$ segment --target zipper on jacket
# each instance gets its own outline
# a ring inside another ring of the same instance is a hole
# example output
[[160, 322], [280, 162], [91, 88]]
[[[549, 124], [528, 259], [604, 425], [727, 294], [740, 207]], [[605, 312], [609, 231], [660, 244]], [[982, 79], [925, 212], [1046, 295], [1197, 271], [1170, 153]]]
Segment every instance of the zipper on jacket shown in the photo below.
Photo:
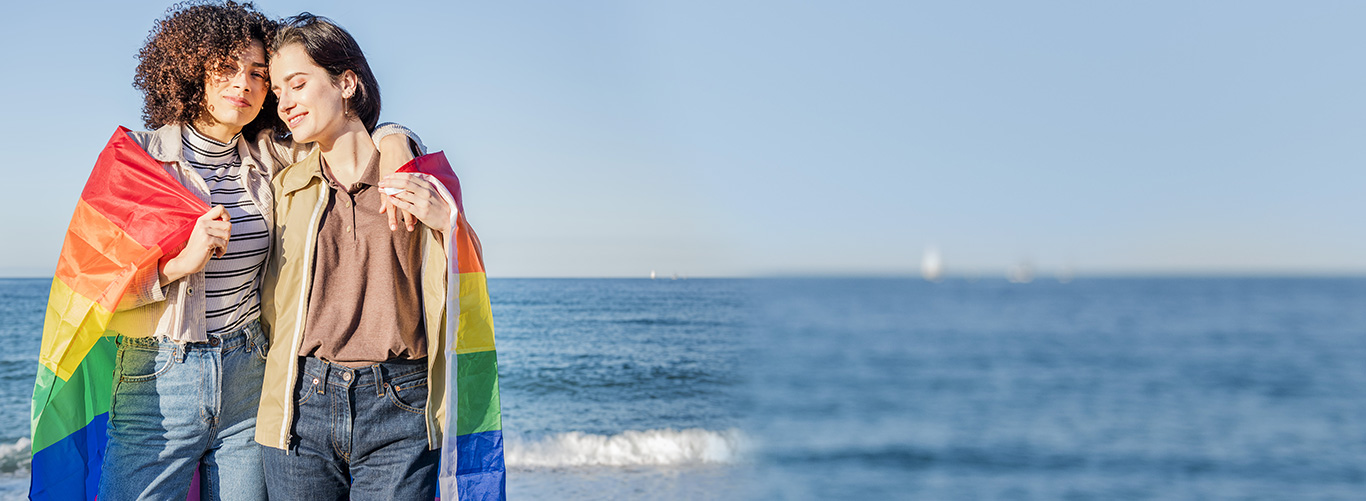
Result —
[[299, 303], [296, 319], [296, 329], [292, 337], [289, 355], [289, 365], [285, 412], [280, 433], [280, 446], [288, 455], [289, 433], [296, 410], [291, 400], [297, 383], [297, 370], [298, 358], [297, 353], [300, 348], [306, 315], [308, 297], [307, 292], [311, 279], [313, 263], [313, 247], [316, 243], [318, 227], [322, 210], [330, 196], [331, 188], [323, 182], [323, 191], [315, 205], [308, 228], [309, 236], [305, 246], [304, 273], [300, 280], [301, 284], [298, 296]]

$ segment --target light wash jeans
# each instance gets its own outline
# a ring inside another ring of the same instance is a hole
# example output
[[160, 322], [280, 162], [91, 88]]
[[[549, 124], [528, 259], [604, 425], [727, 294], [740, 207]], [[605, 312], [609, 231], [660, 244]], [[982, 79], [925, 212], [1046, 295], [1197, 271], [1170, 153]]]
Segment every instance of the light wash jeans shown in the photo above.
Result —
[[389, 362], [354, 368], [331, 364], [312, 357], [301, 358], [301, 376], [295, 389], [296, 413], [290, 451], [263, 446], [263, 459], [270, 498], [275, 501], [302, 500], [433, 500], [437, 493], [437, 478], [440, 450], [429, 450], [425, 413], [428, 387], [426, 360]]
[[200, 473], [200, 495], [203, 500], [261, 500], [266, 498], [260, 446], [253, 440], [268, 343], [257, 321], [237, 331], [223, 336], [211, 336], [209, 343], [178, 344], [153, 338], [120, 338], [108, 429], [109, 437], [99, 488], [99, 498], [111, 500], [153, 499], [158, 500], [185, 500], [196, 468]]

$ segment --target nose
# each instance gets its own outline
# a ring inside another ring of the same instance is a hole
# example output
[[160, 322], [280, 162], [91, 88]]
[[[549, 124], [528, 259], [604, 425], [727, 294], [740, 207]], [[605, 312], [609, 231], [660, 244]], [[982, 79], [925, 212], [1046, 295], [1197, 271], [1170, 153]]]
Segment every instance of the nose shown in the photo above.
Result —
[[245, 70], [239, 70], [231, 77], [230, 82], [231, 86], [235, 88], [241, 88], [248, 92], [252, 89], [248, 84], [250, 76], [249, 75], [249, 71]]
[[281, 92], [277, 98], [278, 102], [278, 107], [277, 107], [279, 114], [282, 118], [287, 118], [289, 112], [295, 104], [293, 102], [291, 97], [288, 92]]

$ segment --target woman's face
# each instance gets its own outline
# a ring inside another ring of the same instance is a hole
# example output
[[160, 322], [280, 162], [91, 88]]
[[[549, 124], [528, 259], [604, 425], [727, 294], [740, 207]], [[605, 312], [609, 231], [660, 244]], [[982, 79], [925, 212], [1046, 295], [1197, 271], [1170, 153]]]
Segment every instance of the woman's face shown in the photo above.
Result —
[[277, 50], [270, 62], [271, 88], [279, 100], [278, 114], [290, 130], [295, 141], [306, 143], [319, 142], [329, 144], [343, 133], [348, 118], [346, 114], [346, 100], [355, 89], [356, 77], [348, 71], [334, 80], [325, 69], [317, 65], [299, 44], [289, 44]]
[[218, 123], [239, 130], [256, 118], [264, 103], [269, 84], [267, 73], [268, 69], [263, 44], [252, 40], [251, 44], [238, 53], [233, 64], [228, 66], [228, 70], [217, 74], [211, 72], [205, 84], [205, 94], [204, 121], [211, 124]]

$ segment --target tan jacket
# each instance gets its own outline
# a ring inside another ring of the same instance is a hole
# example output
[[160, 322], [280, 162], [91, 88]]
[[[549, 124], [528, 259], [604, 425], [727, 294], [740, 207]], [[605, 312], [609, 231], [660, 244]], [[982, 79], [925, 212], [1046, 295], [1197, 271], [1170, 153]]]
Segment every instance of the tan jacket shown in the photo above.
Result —
[[[275, 192], [275, 214], [273, 236], [262, 299], [262, 319], [271, 347], [268, 355], [256, 428], [256, 440], [266, 446], [288, 450], [295, 410], [293, 397], [298, 381], [298, 355], [308, 311], [313, 264], [321, 216], [332, 190], [323, 177], [320, 153], [315, 151], [303, 160], [282, 170], [273, 181]], [[423, 225], [421, 281], [424, 326], [428, 349], [428, 394], [426, 412], [429, 447], [434, 450], [440, 447], [448, 404], [445, 400], [447, 272], [448, 262], [444, 239]], [[448, 200], [454, 213], [454, 200]]]

